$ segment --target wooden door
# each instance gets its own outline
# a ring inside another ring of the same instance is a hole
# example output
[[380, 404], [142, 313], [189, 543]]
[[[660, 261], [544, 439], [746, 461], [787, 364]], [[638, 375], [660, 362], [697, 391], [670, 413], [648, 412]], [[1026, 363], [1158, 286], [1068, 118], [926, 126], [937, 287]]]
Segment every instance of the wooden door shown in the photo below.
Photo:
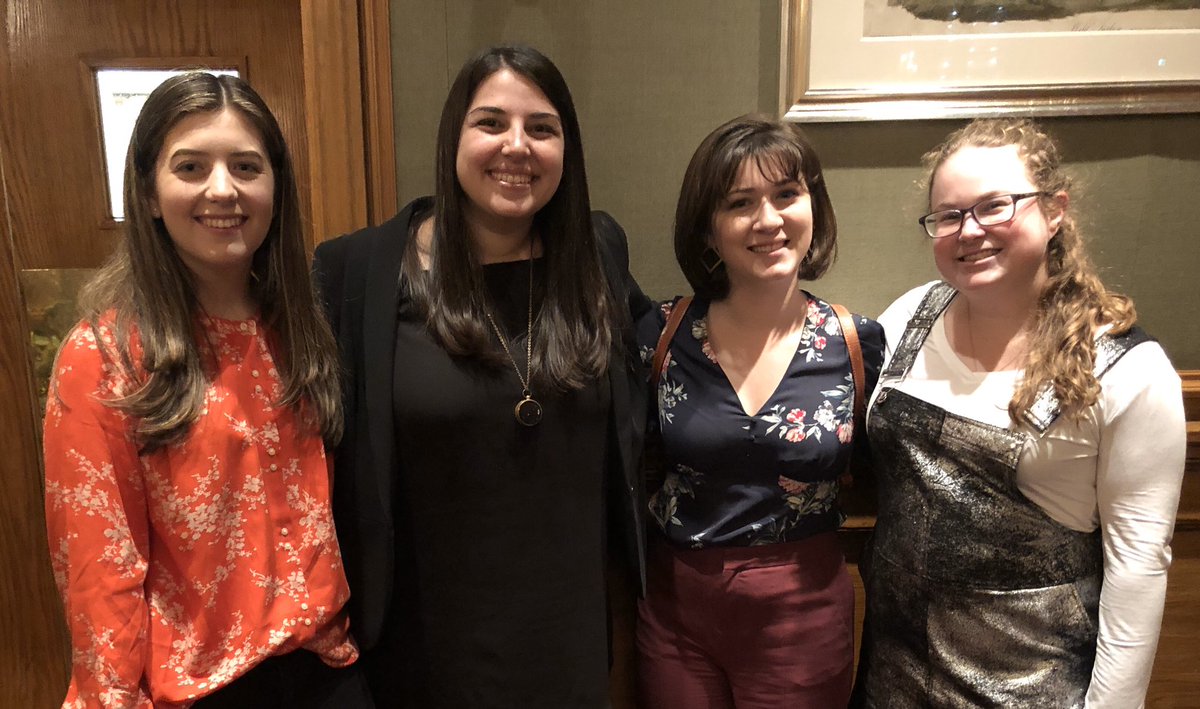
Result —
[[110, 0], [0, 0], [0, 17], [4, 18], [4, 43], [0, 50], [0, 415], [0, 707], [51, 707], [60, 703], [65, 686], [69, 648], [49, 565], [43, 518], [38, 425], [40, 414], [29, 357], [30, 327], [21, 279], [40, 269], [89, 269], [100, 265], [113, 248], [121, 226], [109, 217], [93, 71], [95, 66], [194, 66], [235, 64], [275, 111], [295, 159], [310, 242], [374, 223], [395, 210], [391, 143], [387, 4], [374, 0], [332, 3], [315, 0]]

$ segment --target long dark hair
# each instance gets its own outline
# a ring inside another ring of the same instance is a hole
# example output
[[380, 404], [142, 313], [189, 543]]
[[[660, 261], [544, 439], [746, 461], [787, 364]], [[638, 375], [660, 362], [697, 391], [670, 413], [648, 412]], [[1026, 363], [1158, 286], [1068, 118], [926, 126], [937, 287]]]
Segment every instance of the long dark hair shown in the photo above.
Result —
[[[195, 337], [195, 323], [200, 310], [193, 288], [191, 274], [179, 256], [161, 219], [152, 216], [157, 162], [169, 131], [188, 115], [235, 110], [255, 127], [262, 139], [275, 178], [273, 217], [264, 241], [252, 257], [250, 289], [272, 338], [272, 348], [284, 387], [278, 405], [300, 407], [305, 421], [331, 443], [341, 438], [342, 424], [336, 342], [318, 307], [308, 269], [294, 168], [279, 125], [262, 98], [242, 79], [193, 71], [167, 80], [150, 94], [136, 121], [127, 155], [124, 183], [125, 220], [123, 234], [113, 255], [84, 289], [80, 299], [84, 317], [96, 328], [113, 311], [118, 365], [138, 383], [132, 393], [106, 402], [136, 418], [135, 438], [148, 451], [184, 437], [200, 414], [208, 383]], [[141, 346], [138, 358], [129, 346], [133, 329]]]
[[525, 46], [495, 46], [481, 51], [466, 62], [452, 84], [442, 112], [438, 130], [433, 234], [428, 271], [422, 271], [417, 238], [410, 238], [404, 259], [404, 286], [413, 308], [425, 317], [430, 334], [451, 355], [471, 357], [492, 367], [509, 366], [485, 318], [486, 291], [481, 267], [467, 221], [468, 199], [457, 178], [456, 163], [463, 123], [477, 87], [493, 74], [506, 68], [536, 85], [559, 113], [564, 142], [563, 175], [555, 195], [534, 216], [533, 231], [541, 235], [545, 268], [541, 309], [534, 328], [531, 370], [533, 382], [563, 390], [576, 389], [605, 371], [609, 363], [614, 302], [607, 290], [591, 219], [583, 150], [577, 114], [565, 81], [553, 62], [536, 50]]

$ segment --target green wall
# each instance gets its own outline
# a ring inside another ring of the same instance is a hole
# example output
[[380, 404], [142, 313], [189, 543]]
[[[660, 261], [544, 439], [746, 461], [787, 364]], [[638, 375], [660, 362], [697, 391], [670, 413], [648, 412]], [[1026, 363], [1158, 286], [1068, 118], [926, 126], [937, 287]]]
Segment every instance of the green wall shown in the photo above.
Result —
[[[683, 170], [696, 145], [716, 125], [743, 112], [776, 110], [778, 90], [779, 1], [773, 0], [393, 0], [391, 6], [398, 187], [402, 202], [432, 190], [435, 128], [448, 85], [464, 59], [480, 47], [502, 41], [529, 42], [555, 60], [570, 84], [582, 122], [593, 206], [613, 213], [629, 233], [634, 274], [648, 293], [661, 298], [688, 289], [676, 267], [670, 242], [671, 222]], [[1073, 197], [1107, 284], [1134, 297], [1145, 327], [1162, 341], [1179, 369], [1200, 369], [1200, 318], [1196, 317], [1200, 268], [1200, 152], [1200, 116], [1194, 115], [1048, 119], [1079, 183]], [[928, 247], [914, 220], [925, 208], [920, 157], [960, 121], [916, 121], [806, 125], [823, 161], [840, 225], [840, 258], [833, 271], [809, 290], [873, 316], [907, 288], [936, 277]]]

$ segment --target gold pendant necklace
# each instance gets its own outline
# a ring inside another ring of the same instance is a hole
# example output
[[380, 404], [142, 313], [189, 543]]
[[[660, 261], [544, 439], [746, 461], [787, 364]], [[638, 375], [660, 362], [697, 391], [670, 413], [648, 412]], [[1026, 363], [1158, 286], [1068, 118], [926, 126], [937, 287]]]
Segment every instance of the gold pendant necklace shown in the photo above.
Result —
[[531, 237], [529, 259], [529, 289], [527, 319], [527, 344], [526, 373], [522, 374], [512, 355], [504, 335], [489, 311], [485, 308], [484, 313], [496, 334], [522, 385], [522, 399], [518, 401], [514, 407], [514, 416], [520, 424], [529, 427], [535, 426], [542, 420], [543, 412], [541, 404], [533, 398], [530, 390], [531, 372], [533, 276], [533, 245]]

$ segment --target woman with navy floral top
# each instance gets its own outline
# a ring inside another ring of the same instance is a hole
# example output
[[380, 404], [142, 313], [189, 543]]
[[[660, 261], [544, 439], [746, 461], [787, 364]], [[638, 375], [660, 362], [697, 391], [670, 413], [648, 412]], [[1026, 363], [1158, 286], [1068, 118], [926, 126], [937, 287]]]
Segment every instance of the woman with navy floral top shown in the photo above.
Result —
[[[665, 478], [651, 496], [650, 507], [660, 532], [650, 552], [648, 597], [639, 604], [638, 650], [640, 699], [645, 707], [845, 707], [851, 689], [854, 591], [836, 538], [838, 479], [846, 467], [855, 435], [853, 419], [854, 384], [846, 342], [830, 305], [797, 286], [797, 281], [820, 278], [836, 258], [836, 222], [817, 156], [799, 128], [769, 119], [746, 115], [720, 126], [701, 143], [687, 168], [676, 213], [675, 248], [680, 266], [696, 294], [672, 339], [657, 384], [658, 411], [652, 425], [661, 435]], [[877, 323], [855, 315], [870, 389], [882, 364], [883, 334]], [[643, 318], [637, 328], [643, 355], [649, 360], [675, 300]]]

